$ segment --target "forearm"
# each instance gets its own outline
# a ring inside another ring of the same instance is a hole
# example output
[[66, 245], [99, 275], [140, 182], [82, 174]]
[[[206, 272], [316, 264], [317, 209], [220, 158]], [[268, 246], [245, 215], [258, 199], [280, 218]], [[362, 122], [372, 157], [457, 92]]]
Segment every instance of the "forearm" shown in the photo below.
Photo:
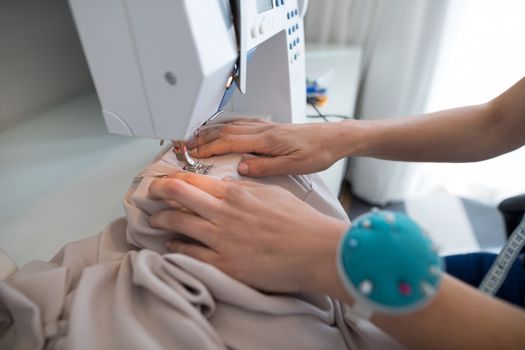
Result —
[[358, 156], [366, 156], [391, 160], [445, 162], [460, 162], [475, 161], [495, 156], [491, 134], [491, 106], [487, 104], [443, 111], [422, 116], [388, 120], [370, 121], [360, 121], [361, 134], [356, 135], [357, 141], [346, 148]]
[[367, 156], [392, 160], [444, 162], [466, 162], [484, 160], [507, 152], [523, 145], [525, 140], [525, 80], [524, 78], [503, 94], [488, 103], [438, 112], [416, 117], [371, 121], [348, 121], [341, 124], [340, 133], [348, 135], [342, 139], [344, 143], [337, 152], [344, 156]]
[[[372, 322], [395, 339], [410, 349], [522, 349], [525, 342], [525, 333], [522, 328], [525, 323], [525, 312], [501, 301], [487, 296], [448, 275], [443, 280], [437, 294], [428, 306], [419, 311], [404, 315], [387, 315], [378, 313], [373, 316]], [[353, 298], [340, 286], [332, 289], [330, 295], [350, 305], [354, 303]]]
[[[522, 328], [525, 323], [525, 311], [495, 298], [486, 295], [449, 275], [445, 274], [432, 300], [420, 310], [411, 313], [394, 315], [377, 312], [372, 316], [372, 322], [395, 339], [410, 349], [521, 349], [525, 343], [525, 333]], [[311, 254], [320, 254], [305, 271], [312, 271], [314, 277], [309, 276], [302, 287], [303, 292], [325, 294], [352, 306], [355, 300], [345, 287], [337, 269], [335, 258], [337, 249], [344, 235], [348, 230], [347, 226], [327, 227], [325, 239], [329, 243], [325, 245], [311, 245]]]
[[480, 148], [478, 143], [486, 138], [484, 133], [490, 130], [488, 117], [489, 109], [487, 105], [460, 108], [434, 113], [425, 116], [379, 121], [365, 121], [366, 125], [365, 131], [362, 135], [365, 146], [363, 149], [364, 155], [382, 159], [412, 161], [458, 162], [478, 160], [484, 158], [484, 152]]
[[525, 342], [525, 334], [522, 329], [525, 322], [525, 312], [503, 302], [485, 295], [450, 276], [446, 276], [435, 298], [429, 306], [417, 312], [403, 316], [395, 316], [377, 315], [372, 321], [377, 325], [409, 348], [420, 349], [464, 349], [468, 348], [477, 349], [522, 349]]

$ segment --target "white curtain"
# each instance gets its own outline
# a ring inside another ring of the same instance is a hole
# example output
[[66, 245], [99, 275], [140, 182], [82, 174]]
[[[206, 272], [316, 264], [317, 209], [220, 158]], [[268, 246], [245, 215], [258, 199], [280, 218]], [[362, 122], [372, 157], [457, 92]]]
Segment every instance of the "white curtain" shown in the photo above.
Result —
[[[309, 7], [306, 19], [306, 37], [309, 42], [357, 45], [363, 47], [363, 56], [362, 79], [356, 113], [358, 119], [383, 119], [423, 113], [439, 45], [449, 0], [314, 0], [309, 2]], [[364, 158], [352, 158], [348, 176], [351, 182], [355, 194], [372, 203], [382, 204], [410, 196], [419, 185], [414, 173], [413, 164]]]
[[[451, 3], [442, 47], [439, 54], [435, 78], [431, 86], [427, 107], [428, 112], [453, 107], [483, 103], [502, 93], [525, 75], [525, 45], [521, 44], [525, 35], [525, 22], [522, 17], [525, 12], [525, 2], [513, 0], [463, 0]], [[452, 194], [477, 200], [493, 205], [510, 196], [525, 193], [525, 146], [514, 151], [487, 161], [459, 164], [428, 164], [424, 169], [427, 181], [435, 179], [435, 187], [429, 190], [444, 190]]]

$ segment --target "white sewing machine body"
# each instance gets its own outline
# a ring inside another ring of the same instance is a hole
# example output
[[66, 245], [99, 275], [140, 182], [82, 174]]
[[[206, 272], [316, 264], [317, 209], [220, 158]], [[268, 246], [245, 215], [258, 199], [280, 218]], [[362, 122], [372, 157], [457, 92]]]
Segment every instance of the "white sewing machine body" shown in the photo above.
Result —
[[[102, 108], [107, 128], [112, 133], [173, 140], [185, 140], [221, 108], [225, 111], [215, 119], [222, 121], [238, 117], [267, 116], [278, 122], [290, 122], [294, 116], [305, 113], [305, 83], [303, 19], [307, 2], [299, 0], [231, 0], [161, 0], [151, 1], [129, 0], [69, 0]], [[221, 106], [227, 83], [235, 71], [237, 88], [228, 104]]]

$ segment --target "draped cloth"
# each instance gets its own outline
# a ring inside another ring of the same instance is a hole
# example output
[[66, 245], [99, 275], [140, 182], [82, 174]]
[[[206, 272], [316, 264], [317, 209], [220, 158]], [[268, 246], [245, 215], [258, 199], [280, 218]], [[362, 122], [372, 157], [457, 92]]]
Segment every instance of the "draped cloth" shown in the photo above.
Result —
[[[167, 253], [165, 241], [179, 237], [178, 233], [155, 229], [148, 225], [149, 216], [168, 207], [164, 202], [151, 200], [147, 196], [149, 186], [154, 179], [181, 170], [180, 165], [170, 150], [164, 152], [133, 180], [124, 200], [126, 216], [115, 220], [103, 232], [91, 237], [67, 244], [49, 262], [32, 261], [0, 284], [0, 348], [19, 349], [288, 349], [296, 348], [307, 349], [391, 348], [396, 345], [392, 340], [369, 325], [364, 327], [351, 323], [345, 315], [349, 311], [345, 305], [325, 295], [263, 293], [232, 278], [210, 265], [181, 254]], [[317, 175], [269, 177], [252, 181], [282, 186], [299, 198], [325, 214], [348, 221], [345, 212]], [[227, 176], [242, 179], [236, 171], [241, 155], [226, 155], [202, 161], [214, 165], [209, 175], [218, 178]]]

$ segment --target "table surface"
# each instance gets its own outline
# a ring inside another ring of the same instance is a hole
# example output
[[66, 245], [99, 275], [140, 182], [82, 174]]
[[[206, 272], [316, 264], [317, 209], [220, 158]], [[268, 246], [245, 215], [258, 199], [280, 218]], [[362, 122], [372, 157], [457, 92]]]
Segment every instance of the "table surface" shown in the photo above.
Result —
[[[26, 117], [17, 124], [0, 132], [0, 194], [0, 247], [20, 266], [33, 259], [50, 259], [65, 243], [98, 233], [113, 220], [123, 215], [122, 199], [134, 175], [151, 161], [161, 149], [157, 140], [120, 136], [107, 133], [96, 95], [91, 92], [70, 99], [61, 104]], [[360, 50], [356, 48], [339, 49], [308, 46], [307, 69], [311, 74], [323, 75], [329, 89], [329, 104], [322, 108], [323, 113], [349, 114], [353, 112], [357, 87], [358, 68], [360, 60]], [[312, 122], [306, 118], [295, 122]]]

